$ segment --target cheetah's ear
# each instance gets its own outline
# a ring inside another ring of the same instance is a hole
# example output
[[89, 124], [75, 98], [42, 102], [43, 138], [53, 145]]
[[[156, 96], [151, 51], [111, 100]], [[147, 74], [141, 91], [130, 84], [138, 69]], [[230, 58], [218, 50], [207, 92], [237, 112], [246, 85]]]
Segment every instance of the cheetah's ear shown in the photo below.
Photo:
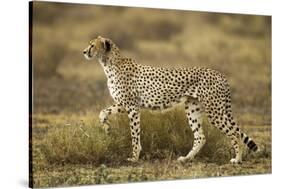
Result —
[[103, 42], [103, 46], [106, 52], [109, 52], [111, 49], [111, 44], [109, 39], [104, 39]]

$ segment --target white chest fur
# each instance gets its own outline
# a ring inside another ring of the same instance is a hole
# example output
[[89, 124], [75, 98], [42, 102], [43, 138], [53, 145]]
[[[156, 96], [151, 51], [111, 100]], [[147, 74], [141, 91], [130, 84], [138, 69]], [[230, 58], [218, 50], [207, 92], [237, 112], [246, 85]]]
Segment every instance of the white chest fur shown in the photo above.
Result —
[[115, 81], [115, 77], [113, 76], [112, 76], [109, 78], [108, 79], [107, 83], [110, 94], [114, 100], [116, 100], [117, 94], [117, 89]]
[[110, 94], [114, 100], [117, 100], [118, 90], [117, 85], [116, 87], [117, 82], [116, 84], [116, 79], [117, 79], [115, 74], [114, 69], [110, 68], [109, 66], [105, 66], [105, 64], [101, 63], [103, 67], [105, 73], [107, 77], [107, 84]]

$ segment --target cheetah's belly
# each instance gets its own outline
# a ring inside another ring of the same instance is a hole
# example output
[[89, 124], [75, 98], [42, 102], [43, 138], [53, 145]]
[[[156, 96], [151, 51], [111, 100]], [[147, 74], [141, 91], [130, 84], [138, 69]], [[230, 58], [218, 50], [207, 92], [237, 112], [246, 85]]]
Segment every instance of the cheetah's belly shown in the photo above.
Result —
[[165, 100], [162, 98], [158, 100], [157, 100], [150, 98], [143, 97], [142, 96], [140, 105], [142, 108], [146, 108], [154, 110], [161, 110], [170, 109], [170, 108], [175, 106], [181, 104], [186, 101], [186, 96], [183, 96], [181, 97], [170, 99], [169, 98]]

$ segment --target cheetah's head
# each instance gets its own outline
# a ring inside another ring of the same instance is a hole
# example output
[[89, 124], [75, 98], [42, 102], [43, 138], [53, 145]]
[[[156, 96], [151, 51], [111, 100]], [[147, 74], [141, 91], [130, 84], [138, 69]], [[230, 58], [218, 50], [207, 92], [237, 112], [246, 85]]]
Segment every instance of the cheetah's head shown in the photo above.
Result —
[[111, 48], [112, 50], [113, 43], [110, 39], [104, 38], [100, 36], [97, 37], [97, 38], [90, 41], [88, 47], [85, 48], [83, 52], [84, 55], [86, 59], [90, 60], [91, 59], [94, 57], [99, 58], [106, 56], [109, 54], [110, 54]]

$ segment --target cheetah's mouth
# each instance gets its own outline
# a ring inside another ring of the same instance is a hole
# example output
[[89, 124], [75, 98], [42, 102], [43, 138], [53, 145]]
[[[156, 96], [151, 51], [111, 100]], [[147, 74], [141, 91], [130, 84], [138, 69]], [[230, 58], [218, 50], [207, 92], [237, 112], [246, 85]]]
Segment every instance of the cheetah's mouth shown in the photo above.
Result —
[[93, 55], [92, 53], [91, 55], [91, 49], [87, 50], [89, 51], [84, 52], [84, 55], [87, 60], [88, 60], [92, 59]]
[[90, 51], [89, 51], [85, 54], [85, 58], [89, 60], [92, 58], [92, 54], [91, 56]]

